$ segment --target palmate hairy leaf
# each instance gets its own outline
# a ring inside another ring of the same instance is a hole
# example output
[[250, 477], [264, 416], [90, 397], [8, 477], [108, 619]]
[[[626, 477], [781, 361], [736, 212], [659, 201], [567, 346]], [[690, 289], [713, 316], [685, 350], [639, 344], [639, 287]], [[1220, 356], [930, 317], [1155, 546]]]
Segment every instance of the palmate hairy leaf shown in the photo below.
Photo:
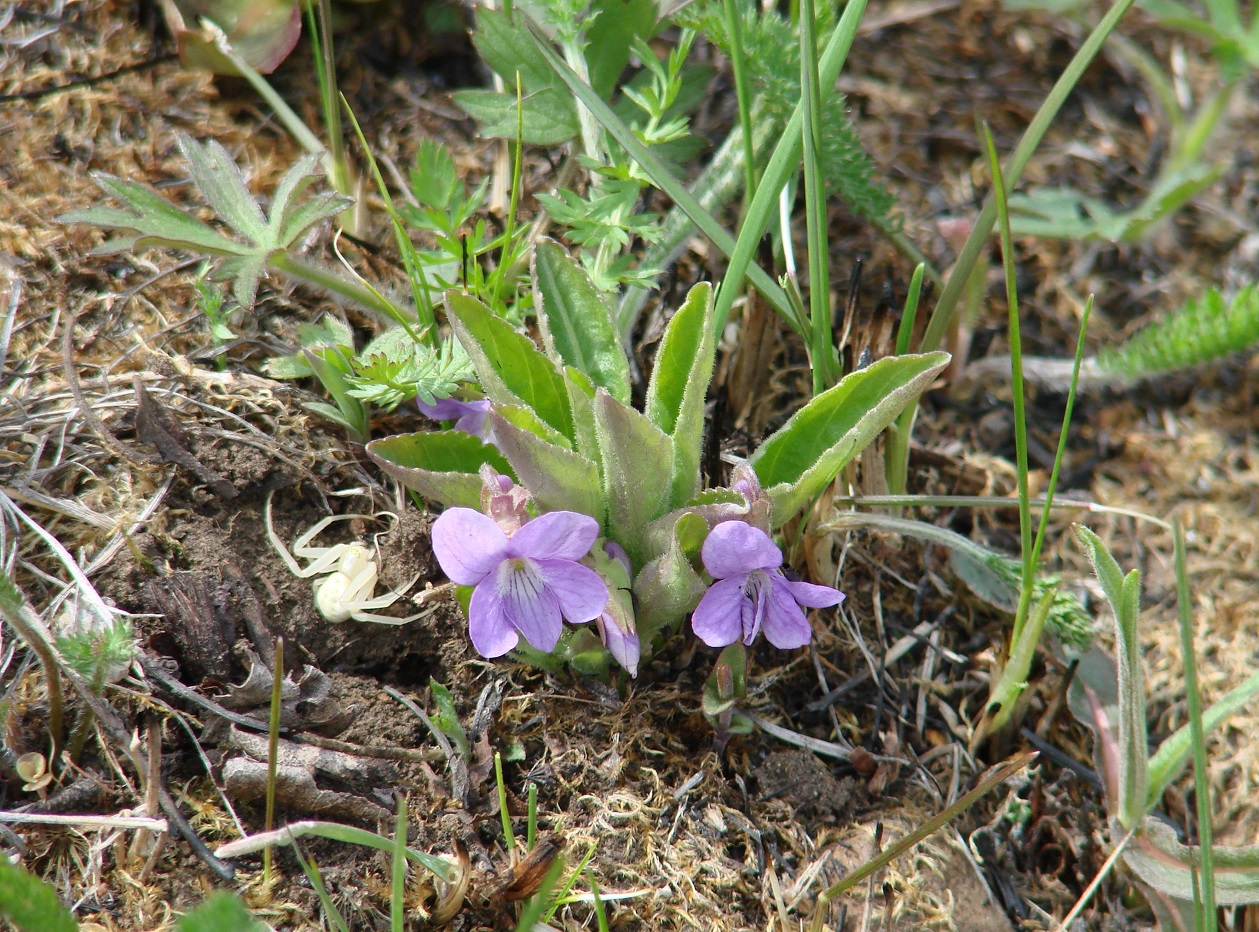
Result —
[[327, 191], [300, 203], [296, 202], [317, 172], [318, 159], [309, 155], [290, 167], [277, 186], [269, 217], [264, 215], [256, 200], [249, 192], [240, 171], [225, 149], [214, 140], [202, 143], [180, 133], [178, 145], [188, 163], [192, 179], [216, 213], [238, 238], [228, 235], [208, 225], [141, 184], [102, 173], [93, 173], [93, 180], [107, 193], [122, 203], [128, 210], [99, 206], [64, 214], [57, 219], [64, 223], [85, 223], [125, 232], [93, 250], [96, 254], [152, 245], [221, 258], [212, 277], [216, 280], [232, 279], [235, 299], [245, 308], [254, 304], [258, 285], [274, 257], [292, 247], [313, 226], [340, 213], [353, 200]]
[[211, 138], [203, 143], [180, 133], [177, 137], [179, 149], [188, 163], [193, 180], [219, 217], [235, 230], [256, 245], [271, 244], [266, 220], [261, 209], [250, 193], [238, 166], [221, 144]]

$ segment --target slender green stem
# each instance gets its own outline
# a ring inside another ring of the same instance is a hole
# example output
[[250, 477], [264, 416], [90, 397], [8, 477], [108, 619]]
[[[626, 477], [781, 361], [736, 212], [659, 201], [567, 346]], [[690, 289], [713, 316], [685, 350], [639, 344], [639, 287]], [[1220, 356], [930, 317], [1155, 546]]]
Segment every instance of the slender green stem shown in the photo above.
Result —
[[386, 322], [396, 324], [408, 324], [416, 322], [416, 314], [414, 310], [405, 311], [374, 289], [341, 275], [327, 266], [285, 253], [279, 253], [269, 258], [269, 265], [275, 270], [319, 289], [339, 296], [378, 316]]
[[507, 806], [507, 797], [503, 771], [501, 754], [497, 751], [494, 756], [494, 765], [501, 822], [504, 836], [506, 849], [510, 852], [515, 848], [516, 842], [511, 823], [511, 819]]
[[753, 196], [756, 186], [757, 169], [754, 148], [754, 133], [751, 112], [751, 92], [749, 87], [742, 30], [742, 13], [740, 9], [740, 0], [723, 0], [727, 29], [730, 37], [731, 53], [730, 57], [736, 91], [743, 152], [744, 200]]
[[1202, 703], [1197, 674], [1193, 632], [1191, 594], [1189, 588], [1183, 526], [1175, 519], [1173, 529], [1175, 574], [1177, 582], [1177, 605], [1192, 746], [1193, 750], [1198, 842], [1200, 854], [1201, 929], [1214, 929], [1216, 910], [1210, 780], [1206, 753]]
[[[264, 831], [269, 832], [273, 830], [275, 809], [275, 795], [278, 761], [278, 749], [282, 704], [282, 690], [284, 671], [284, 637], [277, 637], [274, 655], [273, 676], [268, 735], [268, 753], [264, 827]], [[270, 890], [272, 866], [272, 846], [268, 845], [264, 850], [263, 883], [264, 889]]]
[[407, 851], [408, 803], [405, 793], [398, 792], [397, 815], [393, 843], [391, 874], [390, 907], [391, 932], [405, 932], [405, 895], [407, 872]]
[[37, 657], [44, 672], [48, 702], [48, 725], [51, 746], [50, 767], [55, 766], [63, 740], [64, 717], [60, 670], [55, 649], [38, 614], [12, 579], [7, 574], [0, 574], [0, 613]]
[[810, 350], [813, 394], [818, 395], [831, 384], [831, 355], [832, 349], [828, 246], [825, 185], [820, 160], [821, 92], [817, 64], [816, 19], [814, 0], [802, 0], [800, 22], [802, 113], [801, 135], [803, 159], [810, 297]]

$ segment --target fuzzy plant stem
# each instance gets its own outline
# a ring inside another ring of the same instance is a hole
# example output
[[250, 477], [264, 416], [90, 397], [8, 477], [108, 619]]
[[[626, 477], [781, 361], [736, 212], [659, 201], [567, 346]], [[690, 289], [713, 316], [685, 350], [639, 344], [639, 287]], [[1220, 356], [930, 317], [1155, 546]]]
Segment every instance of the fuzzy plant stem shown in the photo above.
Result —
[[285, 253], [280, 253], [269, 258], [269, 264], [272, 269], [287, 276], [344, 299], [370, 312], [385, 322], [393, 324], [416, 322], [416, 315], [413, 310], [404, 310], [377, 292], [337, 273], [328, 266], [310, 261]]
[[[714, 212], [728, 203], [744, 189], [745, 179], [744, 164], [746, 148], [742, 129], [737, 125], [727, 137], [692, 188], [699, 203], [707, 210]], [[639, 264], [645, 267], [666, 268], [678, 260], [696, 226], [681, 208], [675, 207], [662, 220], [659, 239], [648, 247]], [[630, 285], [626, 290], [617, 311], [618, 331], [624, 340], [632, 330], [651, 293], [649, 289]], [[751, 119], [754, 130], [751, 148], [758, 159], [764, 155], [770, 142], [781, 133], [781, 122], [765, 117], [760, 108], [754, 105]]]
[[37, 613], [11, 578], [6, 574], [0, 574], [0, 613], [36, 655], [44, 671], [49, 705], [48, 724], [52, 747], [50, 762], [56, 762], [63, 735], [63, 698], [58, 660], [47, 631]]

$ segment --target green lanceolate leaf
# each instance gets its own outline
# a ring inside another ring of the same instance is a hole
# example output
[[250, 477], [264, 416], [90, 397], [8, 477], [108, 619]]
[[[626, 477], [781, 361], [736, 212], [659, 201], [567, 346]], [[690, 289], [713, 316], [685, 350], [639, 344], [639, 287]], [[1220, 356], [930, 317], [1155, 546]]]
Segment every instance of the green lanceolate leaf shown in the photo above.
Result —
[[480, 508], [482, 482], [478, 474], [481, 465], [488, 463], [501, 474], [515, 478], [511, 466], [498, 450], [476, 437], [454, 430], [397, 435], [373, 441], [366, 446], [367, 454], [388, 474], [425, 497], [448, 506]]
[[774, 504], [772, 524], [778, 526], [797, 514], [832, 481], [840, 469], [862, 450], [922, 392], [949, 361], [949, 353], [937, 352], [925, 354], [888, 357], [843, 378], [837, 385], [815, 397], [752, 454], [750, 462]]
[[20, 932], [75, 932], [77, 924], [72, 916], [60, 902], [54, 889], [22, 868], [10, 863], [7, 858], [0, 858], [0, 919], [8, 920]]
[[[1187, 723], [1161, 743], [1157, 751], [1149, 760], [1149, 803], [1159, 800], [1167, 788], [1183, 771], [1192, 754], [1191, 730]], [[1208, 735], [1239, 710], [1259, 692], [1259, 671], [1253, 673], [1239, 686], [1232, 690], [1203, 713], [1202, 719], [1203, 733]]]
[[628, 404], [630, 400], [630, 378], [628, 362], [611, 321], [609, 309], [587, 274], [556, 242], [545, 238], [536, 246], [534, 276], [537, 297], [535, 307], [545, 346], [556, 364], [571, 366], [586, 374], [595, 385], [603, 388], [618, 401]]
[[569, 365], [565, 370], [565, 385], [567, 390], [574, 423], [574, 443], [576, 451], [601, 467], [602, 458], [594, 425], [593, 406], [596, 388], [587, 375]]
[[552, 362], [536, 348], [532, 342], [474, 298], [456, 291], [448, 291], [446, 295], [447, 315], [452, 327], [474, 364], [482, 387], [493, 401], [506, 404], [522, 404], [533, 409], [541, 419], [571, 442], [574, 435], [571, 411], [564, 377]]
[[526, 409], [495, 405], [490, 415], [495, 441], [512, 467], [520, 483], [527, 488], [542, 511], [567, 510], [590, 516], [602, 522], [604, 509], [598, 468], [591, 461], [580, 455], [546, 440], [534, 430], [518, 425], [513, 414], [529, 417], [533, 413]]
[[[1192, 900], [1201, 871], [1201, 850], [1196, 846], [1185, 846], [1178, 841], [1172, 828], [1155, 819], [1146, 818], [1142, 833], [1124, 850], [1124, 859], [1141, 880], [1156, 890], [1181, 900]], [[1259, 846], [1232, 848], [1212, 847], [1216, 903], [1220, 906], [1233, 906], [1259, 902]]]
[[701, 283], [692, 288], [686, 300], [670, 321], [657, 355], [647, 393], [645, 409], [649, 420], [672, 439], [674, 457], [669, 502], [669, 507], [681, 507], [699, 491], [705, 399], [712, 376], [715, 354], [715, 343], [712, 321], [712, 285]]
[[601, 97], [608, 99], [615, 88], [618, 79], [629, 61], [631, 42], [634, 38], [649, 39], [656, 33], [657, 11], [655, 0], [596, 0], [591, 5], [591, 12], [597, 14], [592, 25], [587, 29], [585, 56], [588, 63], [590, 84]]
[[603, 390], [598, 390], [593, 403], [594, 420], [603, 466], [604, 495], [608, 510], [608, 528], [611, 535], [624, 546], [635, 566], [642, 565], [647, 525], [666, 511], [670, 485], [662, 480], [672, 472], [672, 441], [642, 414], [614, 399]]
[[1125, 576], [1101, 539], [1089, 529], [1077, 525], [1076, 532], [1096, 573], [1116, 620], [1116, 647], [1118, 671], [1119, 730], [1118, 741], [1120, 792], [1117, 809], [1120, 823], [1127, 830], [1142, 824], [1149, 795], [1148, 741], [1138, 625], [1140, 574], [1136, 569]]

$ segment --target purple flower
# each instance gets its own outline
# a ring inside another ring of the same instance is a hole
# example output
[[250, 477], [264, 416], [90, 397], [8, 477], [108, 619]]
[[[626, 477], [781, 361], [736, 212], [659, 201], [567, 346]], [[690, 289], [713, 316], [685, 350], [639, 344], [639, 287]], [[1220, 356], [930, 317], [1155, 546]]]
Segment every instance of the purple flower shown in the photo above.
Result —
[[801, 606], [822, 607], [838, 604], [845, 596], [834, 588], [790, 580], [781, 571], [782, 553], [765, 532], [741, 521], [726, 521], [714, 527], [703, 544], [701, 555], [705, 568], [717, 580], [704, 595], [692, 615], [692, 629], [708, 646], [723, 647], [741, 638], [749, 646], [762, 629], [770, 643], [781, 649], [799, 648], [811, 640], [812, 630]]
[[608, 600], [608, 589], [600, 576], [593, 570], [576, 562], [589, 552], [599, 533], [598, 523], [590, 517], [567, 511], [550, 512], [526, 523], [509, 538], [494, 520], [472, 509], [456, 507], [446, 510], [432, 527], [432, 547], [444, 572], [454, 583], [475, 587], [469, 606], [469, 632], [476, 650], [486, 658], [501, 656], [517, 646], [521, 634], [532, 647], [548, 653], [554, 649], [562, 632], [562, 617], [575, 624], [588, 622], [600, 616]]
[[417, 398], [417, 406], [422, 414], [434, 420], [443, 421], [455, 420], [454, 429], [464, 432], [492, 443], [487, 420], [491, 405], [490, 400], [463, 401], [453, 398], [436, 399], [432, 405]]

